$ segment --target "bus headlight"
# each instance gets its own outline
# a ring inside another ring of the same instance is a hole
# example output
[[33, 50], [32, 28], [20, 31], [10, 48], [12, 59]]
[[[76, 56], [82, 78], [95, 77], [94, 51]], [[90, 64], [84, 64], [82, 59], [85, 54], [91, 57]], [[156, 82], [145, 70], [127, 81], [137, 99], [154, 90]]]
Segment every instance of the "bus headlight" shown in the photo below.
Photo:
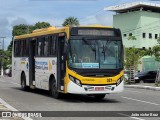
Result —
[[69, 74], [69, 79], [76, 84], [80, 86], [81, 86], [81, 81], [70, 75]]
[[122, 77], [118, 79], [116, 85], [117, 86], [122, 82], [123, 78], [124, 77]]

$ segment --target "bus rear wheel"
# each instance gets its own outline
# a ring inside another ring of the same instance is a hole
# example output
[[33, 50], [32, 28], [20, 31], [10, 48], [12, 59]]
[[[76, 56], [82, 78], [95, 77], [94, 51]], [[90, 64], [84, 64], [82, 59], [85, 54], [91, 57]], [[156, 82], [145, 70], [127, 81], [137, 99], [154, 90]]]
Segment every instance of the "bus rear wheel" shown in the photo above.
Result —
[[56, 81], [52, 79], [51, 81], [50, 88], [50, 93], [53, 98], [59, 99], [61, 95], [62, 94], [58, 92], [56, 85]]
[[98, 100], [102, 100], [105, 96], [105, 94], [97, 94], [93, 96], [96, 98], [94, 99]]

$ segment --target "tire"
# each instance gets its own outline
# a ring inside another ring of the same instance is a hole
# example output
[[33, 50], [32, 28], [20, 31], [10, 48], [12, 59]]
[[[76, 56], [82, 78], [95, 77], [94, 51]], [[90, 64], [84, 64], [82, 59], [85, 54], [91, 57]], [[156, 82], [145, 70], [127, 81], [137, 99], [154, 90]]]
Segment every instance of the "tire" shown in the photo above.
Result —
[[98, 94], [93, 96], [96, 98], [94, 99], [98, 100], [102, 100], [105, 96], [105, 94]]
[[57, 91], [56, 82], [54, 79], [55, 78], [51, 78], [50, 87], [50, 93], [53, 98], [59, 99], [61, 97], [61, 93], [60, 93]]
[[21, 75], [21, 88], [24, 92], [25, 91], [29, 90], [29, 87], [26, 86], [26, 77], [24, 73]]

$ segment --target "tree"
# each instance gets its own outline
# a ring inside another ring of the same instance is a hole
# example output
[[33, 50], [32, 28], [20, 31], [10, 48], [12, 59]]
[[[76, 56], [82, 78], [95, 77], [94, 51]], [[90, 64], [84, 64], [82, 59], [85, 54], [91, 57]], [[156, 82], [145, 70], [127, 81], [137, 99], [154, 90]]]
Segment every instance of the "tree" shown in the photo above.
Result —
[[[39, 22], [34, 25], [27, 25], [23, 24], [17, 25], [14, 26], [12, 32], [12, 36], [16, 36], [32, 33], [33, 31], [33, 30], [37, 29], [46, 28], [51, 26], [50, 23], [46, 22]], [[8, 47], [8, 50], [11, 51], [12, 51], [12, 49], [13, 41], [11, 41]]]
[[12, 39], [7, 49], [8, 51], [12, 51], [13, 42]]
[[155, 56], [155, 60], [159, 62], [160, 62], [160, 38], [159, 36], [157, 40], [158, 44], [159, 45], [154, 46], [152, 49], [153, 55]]
[[130, 48], [125, 48], [125, 66], [128, 70], [130, 67], [130, 66], [134, 66], [135, 69], [137, 69], [138, 64], [142, 63], [140, 62], [140, 58], [144, 56], [145, 55], [145, 51], [144, 50], [140, 50], [139, 48], [132, 47]]
[[34, 25], [34, 29], [38, 29], [47, 28], [51, 26], [50, 23], [46, 22], [39, 22]]
[[33, 30], [33, 26], [31, 25], [19, 24], [21, 25], [15, 25], [13, 28], [12, 32], [12, 36], [17, 36], [25, 34], [28, 34], [32, 32]]
[[12, 32], [12, 36], [19, 36], [20, 35], [32, 33], [33, 30], [39, 29], [46, 28], [51, 26], [50, 23], [46, 22], [39, 22], [34, 25], [27, 25], [23, 24], [17, 25], [14, 26]]
[[67, 18], [66, 18], [62, 25], [63, 26], [78, 26], [79, 24], [79, 22], [77, 18], [73, 17], [69, 17]]
[[128, 40], [137, 40], [135, 36], [130, 36], [129, 35]]
[[[130, 66], [134, 66], [134, 67], [137, 71], [138, 64], [142, 63], [141, 62], [140, 60], [143, 56], [148, 55], [152, 55], [153, 54], [151, 50], [149, 49], [150, 50], [145, 50], [137, 48], [134, 47], [136, 46], [133, 46], [129, 48], [125, 48], [125, 66], [128, 70], [130, 67]], [[129, 35], [128, 40], [133, 40], [131, 41], [137, 40], [135, 36], [130, 36]]]
[[[33, 32], [33, 30], [37, 29], [46, 28], [51, 26], [50, 23], [46, 22], [39, 22], [34, 25], [28, 25], [22, 24], [13, 26], [12, 35], [13, 36], [17, 36], [25, 34], [28, 34]], [[7, 65], [11, 64], [12, 52], [13, 41], [11, 41], [7, 49], [7, 51], [0, 51], [0, 53], [4, 53], [3, 54], [4, 67], [4, 69]], [[2, 60], [1, 58], [0, 61]], [[2, 54], [0, 54], [1, 56]]]

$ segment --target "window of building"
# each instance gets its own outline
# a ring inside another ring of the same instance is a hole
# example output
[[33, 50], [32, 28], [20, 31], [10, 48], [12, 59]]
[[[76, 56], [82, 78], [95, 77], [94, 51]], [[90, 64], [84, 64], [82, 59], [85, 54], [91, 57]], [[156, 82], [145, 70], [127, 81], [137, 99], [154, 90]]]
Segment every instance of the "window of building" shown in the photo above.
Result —
[[150, 32], [149, 34], [149, 39], [153, 38], [152, 37], [152, 34]]
[[132, 33], [129, 33], [129, 36], [132, 36]]
[[155, 34], [155, 39], [159, 38], [158, 37], [158, 34]]
[[128, 34], [123, 34], [124, 37], [128, 36], [126, 35]]
[[142, 36], [144, 38], [146, 38], [146, 33], [143, 33]]

